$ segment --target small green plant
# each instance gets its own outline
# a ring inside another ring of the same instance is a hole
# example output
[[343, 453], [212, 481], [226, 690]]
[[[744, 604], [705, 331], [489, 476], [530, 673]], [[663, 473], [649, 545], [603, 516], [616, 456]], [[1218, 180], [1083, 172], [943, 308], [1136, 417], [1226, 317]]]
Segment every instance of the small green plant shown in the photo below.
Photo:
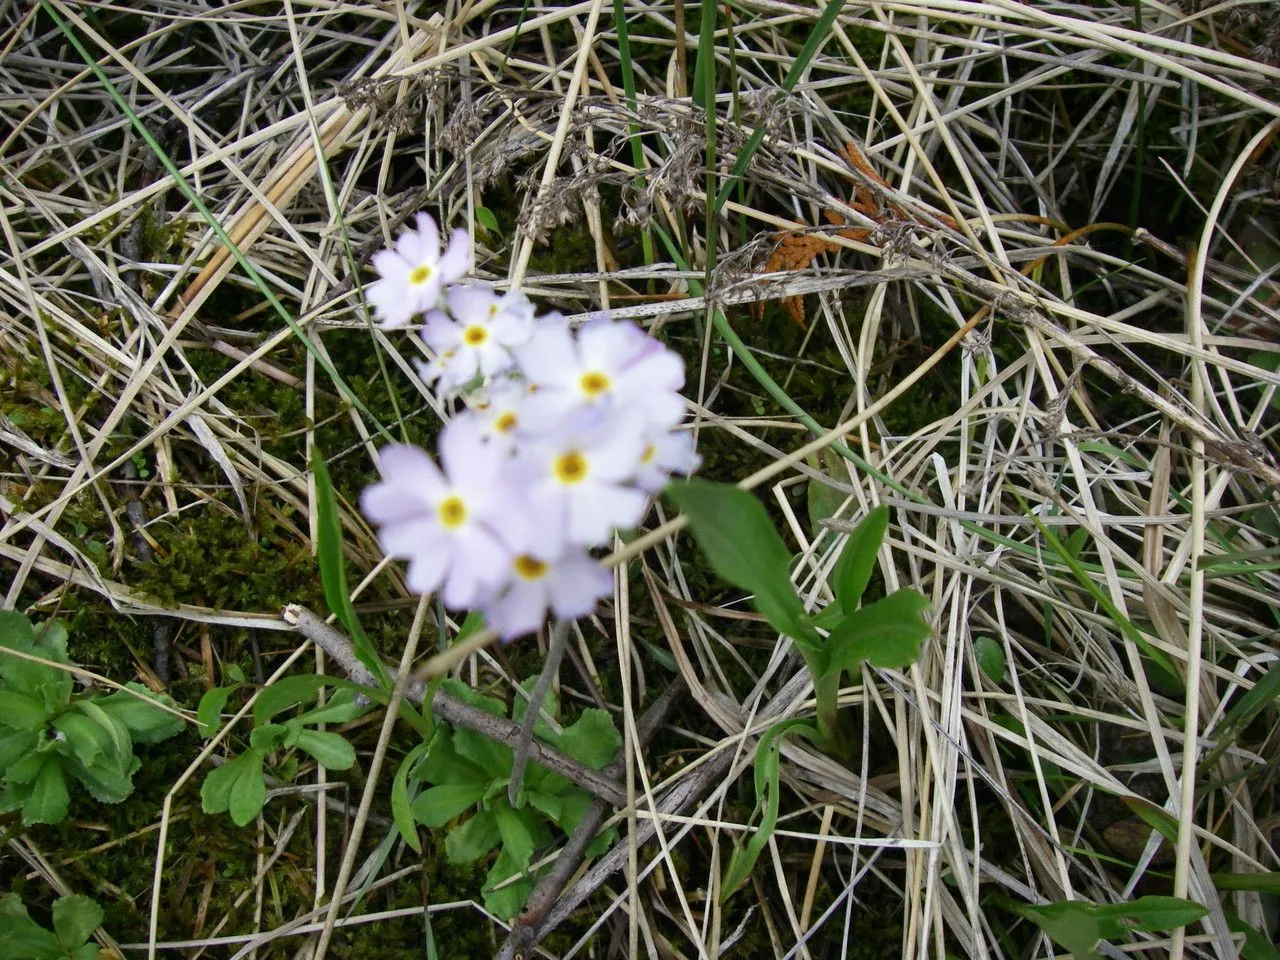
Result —
[[[296, 772], [296, 750], [303, 751], [331, 770], [347, 770], [355, 763], [355, 751], [348, 739], [336, 732], [313, 729], [321, 723], [347, 723], [366, 712], [371, 706], [359, 698], [359, 688], [343, 680], [322, 675], [306, 674], [284, 678], [263, 691], [255, 702], [248, 750], [207, 773], [201, 789], [202, 807], [206, 813], [228, 812], [238, 827], [248, 824], [259, 814], [266, 802], [265, 768], [268, 759], [281, 751], [287, 752], [273, 767], [287, 780]], [[216, 688], [206, 693], [196, 711], [203, 734], [212, 735], [220, 725], [220, 711], [240, 683]], [[272, 719], [287, 710], [312, 703], [325, 685], [339, 688], [325, 705], [307, 710], [281, 723]]]
[[64, 896], [55, 901], [52, 908], [52, 932], [33, 921], [19, 897], [12, 893], [0, 898], [0, 956], [8, 960], [97, 960], [98, 948], [90, 939], [103, 920], [103, 910], [93, 899], [82, 895]]
[[1102, 956], [1095, 948], [1101, 940], [1123, 940], [1131, 932], [1160, 932], [1175, 929], [1196, 922], [1208, 914], [1208, 908], [1198, 903], [1172, 897], [1147, 895], [1130, 902], [1107, 904], [1096, 904], [1076, 900], [1038, 905], [1021, 903], [1001, 897], [998, 901], [1007, 909], [1033, 922], [1059, 945], [1071, 951], [1076, 960], [1101, 960]]
[[835, 601], [814, 615], [807, 613], [790, 580], [791, 555], [757, 498], [737, 487], [695, 479], [669, 486], [668, 493], [688, 519], [693, 536], [714, 570], [725, 580], [752, 594], [755, 607], [776, 630], [792, 639], [812, 674], [816, 704], [816, 726], [801, 717], [777, 723], [762, 736], [755, 757], [755, 788], [762, 821], [745, 846], [735, 851], [722, 884], [722, 896], [727, 897], [746, 879], [773, 831], [778, 812], [778, 764], [783, 734], [799, 733], [834, 755], [844, 755], [847, 746], [838, 724], [838, 693], [844, 673], [856, 673], [863, 662], [879, 668], [902, 668], [914, 662], [931, 629], [923, 617], [930, 607], [926, 597], [907, 587], [866, 605], [862, 604], [888, 524], [888, 509], [882, 506], [870, 511], [850, 536], [832, 572], [830, 584]]
[[[415, 821], [429, 827], [442, 827], [471, 810], [473, 815], [450, 829], [445, 840], [446, 857], [453, 864], [469, 864], [500, 848], [486, 879], [483, 894], [486, 908], [500, 919], [510, 919], [519, 912], [537, 880], [529, 871], [535, 850], [551, 843], [550, 822], [567, 834], [573, 831], [593, 801], [591, 795], [562, 776], [532, 762], [528, 765], [515, 806], [507, 798], [513, 762], [512, 749], [477, 732], [440, 724], [430, 742], [415, 749], [402, 764], [392, 792], [397, 824], [408, 842], [418, 850]], [[536, 736], [594, 770], [602, 769], [619, 750], [622, 740], [606, 710], [586, 709], [575, 723], [557, 732], [541, 719], [535, 726]], [[501, 717], [507, 712], [501, 700], [480, 695], [458, 681], [446, 680], [442, 686], [453, 696]], [[612, 839], [612, 829], [595, 838], [586, 855], [592, 856], [606, 850]], [[518, 722], [524, 717], [525, 700], [516, 696], [511, 717]], [[409, 787], [418, 783], [432, 784], [410, 801]], [[558, 709], [553, 697], [543, 706], [547, 716], [556, 717]]]
[[119, 803], [133, 791], [132, 778], [142, 763], [134, 754], [134, 743], [153, 744], [178, 734], [184, 725], [170, 697], [152, 694], [139, 684], [130, 683], [126, 689], [103, 697], [91, 694], [75, 696], [67, 651], [67, 630], [55, 620], [34, 627], [28, 618], [14, 611], [0, 611], [0, 812], [21, 810], [23, 823], [57, 823], [67, 815], [70, 798], [67, 779], [79, 781], [93, 798], [104, 803]]

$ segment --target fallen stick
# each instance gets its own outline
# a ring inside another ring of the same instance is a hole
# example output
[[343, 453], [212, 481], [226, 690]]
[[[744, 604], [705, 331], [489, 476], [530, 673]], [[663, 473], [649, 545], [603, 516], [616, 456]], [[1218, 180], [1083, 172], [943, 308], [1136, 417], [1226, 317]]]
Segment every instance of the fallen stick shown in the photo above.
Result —
[[[349, 641], [341, 632], [301, 605], [291, 604], [282, 611], [283, 620], [320, 647], [339, 665], [352, 681], [365, 686], [376, 687], [377, 683], [369, 670], [357, 658]], [[615, 779], [588, 767], [561, 751], [534, 738], [530, 745], [529, 758], [585, 789], [599, 800], [619, 808], [626, 806], [626, 793]], [[514, 749], [520, 738], [520, 725], [507, 718], [494, 715], [464, 702], [439, 688], [432, 696], [430, 707], [434, 714], [451, 724], [473, 730]], [[406, 686], [405, 699], [418, 705], [425, 703], [427, 684], [412, 677]], [[394, 681], [395, 673], [388, 668], [389, 674]]]

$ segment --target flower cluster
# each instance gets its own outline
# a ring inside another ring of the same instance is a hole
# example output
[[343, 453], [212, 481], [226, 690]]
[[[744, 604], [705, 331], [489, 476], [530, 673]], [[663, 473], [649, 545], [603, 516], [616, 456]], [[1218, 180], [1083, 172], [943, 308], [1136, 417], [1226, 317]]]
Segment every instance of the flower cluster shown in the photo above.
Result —
[[506, 640], [538, 629], [548, 612], [563, 620], [584, 616], [612, 589], [612, 577], [590, 552], [642, 519], [649, 495], [659, 492], [673, 473], [690, 473], [698, 464], [691, 433], [677, 429], [684, 416], [684, 361], [634, 324], [599, 317], [575, 329], [559, 313], [537, 318], [532, 304], [519, 290], [501, 294], [485, 284], [458, 284], [471, 265], [470, 240], [458, 230], [442, 254], [438, 229], [427, 214], [418, 214], [417, 225], [374, 259], [381, 278], [369, 287], [371, 301], [383, 327], [400, 326], [423, 314], [422, 336], [433, 357], [419, 373], [444, 396], [460, 395], [465, 404], [439, 436], [439, 465], [417, 446], [391, 445], [380, 451], [383, 480], [364, 491], [361, 504], [389, 555], [408, 559], [407, 584], [421, 594], [439, 590], [446, 607], [482, 610], [489, 625]]

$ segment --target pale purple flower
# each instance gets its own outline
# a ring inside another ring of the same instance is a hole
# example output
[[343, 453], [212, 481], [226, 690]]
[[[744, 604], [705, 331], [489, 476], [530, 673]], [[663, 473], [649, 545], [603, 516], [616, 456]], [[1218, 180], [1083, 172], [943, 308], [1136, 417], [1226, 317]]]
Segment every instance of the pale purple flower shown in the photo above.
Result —
[[631, 528], [643, 517], [646, 495], [631, 484], [644, 452], [643, 424], [635, 414], [589, 411], [568, 420], [550, 433], [522, 438], [517, 453], [514, 478], [526, 488], [529, 508], [538, 525], [539, 542], [531, 544], [529, 552], [542, 559], [558, 556], [566, 543], [588, 548], [606, 542], [616, 528]]
[[638, 413], [644, 426], [655, 431], [673, 428], [684, 416], [685, 404], [679, 393], [684, 383], [684, 363], [680, 357], [632, 323], [597, 319], [583, 325], [575, 336], [563, 318], [553, 314], [540, 321], [530, 342], [516, 349], [516, 361], [521, 372], [535, 390], [526, 411], [532, 426], [549, 427], [577, 410], [594, 408], [629, 410]]
[[364, 287], [383, 328], [403, 327], [416, 315], [437, 307], [444, 286], [460, 280], [472, 267], [471, 238], [464, 229], [455, 229], [442, 255], [439, 232], [433, 219], [425, 212], [416, 215], [417, 229], [407, 228], [398, 236], [394, 249], [382, 250], [374, 255], [373, 263], [381, 278]]
[[694, 435], [688, 431], [668, 431], [647, 436], [641, 459], [634, 481], [639, 488], [651, 494], [660, 492], [666, 485], [672, 474], [691, 475], [701, 463], [701, 459], [694, 451]]
[[483, 607], [486, 622], [506, 641], [537, 630], [543, 623], [549, 610], [557, 619], [570, 620], [590, 614], [598, 600], [611, 592], [613, 581], [611, 573], [582, 549], [571, 549], [562, 556], [549, 562], [527, 553], [519, 553], [511, 560], [509, 584], [505, 591]]
[[384, 480], [364, 490], [360, 504], [365, 515], [379, 527], [379, 543], [389, 555], [409, 559], [406, 581], [412, 591], [424, 594], [441, 589], [444, 602], [450, 608], [468, 608], [484, 602], [504, 586], [513, 554], [512, 537], [524, 542], [530, 536], [525, 518], [530, 514], [506, 473], [511, 461], [507, 455], [484, 441], [467, 421], [457, 420], [442, 430], [439, 443], [443, 472], [421, 448], [396, 444], [381, 449], [380, 457]]
[[473, 418], [480, 436], [505, 451], [514, 451], [522, 419], [522, 408], [529, 394], [527, 386], [522, 382], [501, 378], [486, 387], [484, 392], [468, 397], [471, 408], [467, 415]]
[[422, 333], [423, 339], [436, 354], [436, 359], [419, 368], [428, 384], [438, 378], [440, 389], [447, 392], [463, 386], [477, 377], [489, 377], [507, 371], [513, 364], [512, 349], [526, 343], [533, 333], [534, 305], [519, 291], [512, 291], [500, 297], [489, 285], [472, 284], [451, 287], [444, 292], [449, 312], [434, 310], [428, 314]]

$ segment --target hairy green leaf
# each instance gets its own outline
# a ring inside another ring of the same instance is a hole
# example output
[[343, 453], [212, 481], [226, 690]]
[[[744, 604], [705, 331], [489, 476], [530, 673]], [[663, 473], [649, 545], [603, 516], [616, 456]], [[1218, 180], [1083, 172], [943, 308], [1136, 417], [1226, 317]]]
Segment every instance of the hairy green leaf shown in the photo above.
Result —
[[48, 754], [32, 784], [31, 792], [23, 807], [22, 814], [23, 824], [28, 825], [37, 823], [48, 824], [57, 824], [67, 815], [70, 800], [60, 759], [55, 754]]

